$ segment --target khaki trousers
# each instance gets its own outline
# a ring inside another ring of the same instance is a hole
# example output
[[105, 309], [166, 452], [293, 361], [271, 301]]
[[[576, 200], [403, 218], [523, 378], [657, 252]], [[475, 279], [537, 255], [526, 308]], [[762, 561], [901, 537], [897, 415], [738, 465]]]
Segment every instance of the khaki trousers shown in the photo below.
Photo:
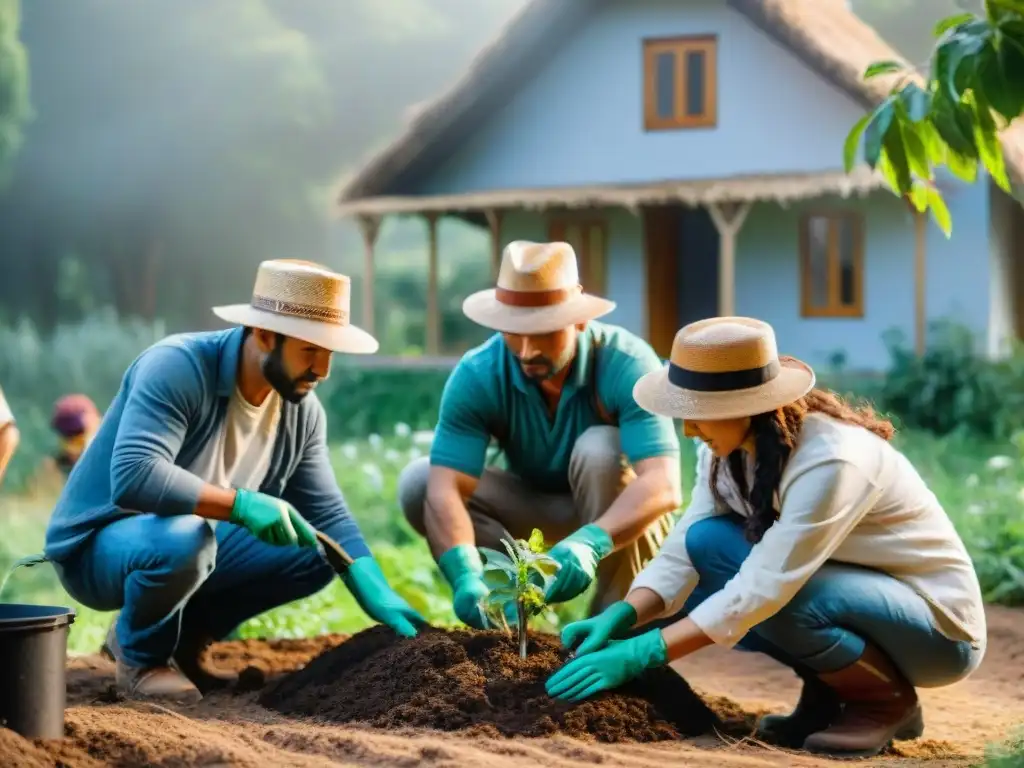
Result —
[[[541, 529], [549, 546], [583, 526], [602, 517], [628, 483], [637, 477], [621, 452], [618, 428], [609, 426], [594, 426], [585, 431], [576, 442], [569, 463], [570, 494], [553, 494], [536, 491], [515, 474], [498, 469], [486, 468], [473, 495], [466, 503], [473, 523], [477, 545], [504, 551], [500, 541], [504, 538], [527, 539], [534, 528]], [[626, 595], [633, 580], [650, 558], [659, 550], [674, 521], [670, 513], [654, 523], [633, 543], [606, 557], [598, 566], [595, 595], [590, 607], [590, 615], [594, 615]], [[424, 457], [413, 461], [401, 473], [398, 483], [399, 502], [410, 525], [425, 538], [424, 511], [430, 459]]]

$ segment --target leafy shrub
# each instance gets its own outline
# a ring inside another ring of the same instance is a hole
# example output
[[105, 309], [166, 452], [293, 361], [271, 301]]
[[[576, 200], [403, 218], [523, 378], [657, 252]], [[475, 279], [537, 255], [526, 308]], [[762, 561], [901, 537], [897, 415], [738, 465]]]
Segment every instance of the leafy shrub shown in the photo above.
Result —
[[984, 438], [1007, 438], [1024, 427], [1024, 392], [1019, 383], [1024, 372], [1024, 356], [1018, 352], [1003, 360], [992, 360], [979, 353], [979, 346], [970, 330], [958, 324], [944, 321], [933, 323], [926, 352], [919, 358], [898, 334], [888, 334], [885, 339], [892, 361], [878, 394], [879, 405], [885, 410], [896, 415], [903, 425], [926, 430], [938, 435], [962, 432]]

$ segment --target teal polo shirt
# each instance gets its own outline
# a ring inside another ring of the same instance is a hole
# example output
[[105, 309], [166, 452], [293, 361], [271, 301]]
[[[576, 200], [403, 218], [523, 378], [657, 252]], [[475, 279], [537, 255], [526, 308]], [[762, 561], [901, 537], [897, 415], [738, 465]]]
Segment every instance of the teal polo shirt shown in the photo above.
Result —
[[553, 420], [538, 386], [527, 378], [499, 332], [462, 358], [446, 381], [430, 455], [431, 465], [447, 467], [477, 478], [484, 470], [487, 448], [493, 437], [505, 436], [501, 444], [509, 470], [540, 491], [555, 493], [569, 492], [568, 470], [571, 453], [578, 437], [588, 428], [605, 423], [596, 411], [588, 385], [591, 381], [595, 335], [600, 342], [595, 382], [602, 408], [618, 422], [623, 453], [631, 464], [657, 456], [679, 456], [680, 444], [672, 420], [645, 412], [633, 399], [633, 386], [642, 375], [662, 368], [661, 360], [643, 339], [617, 326], [592, 321], [579, 336], [577, 351]]

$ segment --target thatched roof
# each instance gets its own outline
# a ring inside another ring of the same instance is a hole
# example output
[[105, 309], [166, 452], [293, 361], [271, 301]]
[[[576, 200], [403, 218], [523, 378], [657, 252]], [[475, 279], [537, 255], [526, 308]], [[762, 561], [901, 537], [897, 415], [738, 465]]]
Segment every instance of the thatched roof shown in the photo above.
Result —
[[338, 214], [376, 216], [392, 213], [403, 214], [435, 212], [456, 214], [513, 208], [534, 209], [563, 208], [618, 207], [635, 210], [644, 205], [677, 202], [692, 206], [731, 202], [774, 201], [784, 205], [794, 201], [825, 195], [836, 195], [842, 197], [862, 196], [885, 186], [881, 177], [866, 168], [859, 168], [850, 174], [839, 171], [819, 173], [736, 176], [710, 179], [669, 181], [646, 184], [617, 184], [565, 187], [548, 187], [498, 190], [446, 195], [414, 196], [374, 196], [341, 201], [338, 206]]
[[[424, 165], [452, 150], [496, 104], [506, 99], [509, 91], [545, 64], [555, 46], [545, 44], [578, 28], [577, 19], [592, 9], [596, 0], [531, 0], [478, 56], [461, 78], [438, 98], [420, 108], [399, 137], [371, 157], [368, 162], [344, 183], [338, 200], [341, 213], [425, 210], [430, 199], [439, 211], [443, 199], [480, 211], [485, 200], [495, 207], [522, 205], [528, 197], [551, 199], [557, 190], [512, 190], [430, 198], [376, 197]], [[846, 7], [844, 0], [726, 0], [729, 6], [740, 13], [841, 90], [869, 109], [885, 99], [894, 81], [890, 75], [863, 81], [863, 72], [870, 62], [885, 59], [906, 60]], [[1003, 133], [1002, 140], [1008, 169], [1013, 176], [1024, 181], [1024, 126], [1014, 126]], [[842, 172], [802, 176], [805, 198], [836, 191], [836, 178]], [[622, 187], [586, 188], [585, 196], [595, 199], [602, 194], [609, 200], [625, 194]], [[861, 189], [868, 183], [879, 186], [877, 176], [860, 169], [849, 187]], [[675, 183], [677, 190], [692, 190], [712, 182]], [[743, 186], [720, 179], [720, 189], [730, 188], [738, 193]], [[793, 177], [779, 177], [777, 187], [791, 186]], [[574, 188], [571, 193], [579, 197], [581, 188]], [[822, 185], [814, 189], [814, 179]], [[738, 199], [749, 199], [749, 192]]]

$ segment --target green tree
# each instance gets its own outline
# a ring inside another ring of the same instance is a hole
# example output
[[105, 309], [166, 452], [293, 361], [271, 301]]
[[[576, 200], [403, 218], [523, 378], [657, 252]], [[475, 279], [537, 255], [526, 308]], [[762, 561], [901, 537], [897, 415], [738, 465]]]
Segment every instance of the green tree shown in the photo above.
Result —
[[933, 30], [936, 40], [923, 74], [901, 60], [873, 62], [865, 71], [864, 78], [889, 78], [892, 84], [888, 97], [853, 126], [844, 145], [844, 164], [849, 172], [861, 151], [866, 164], [881, 171], [893, 192], [908, 198], [919, 212], [929, 210], [948, 237], [952, 229], [949, 211], [934, 182], [936, 168], [944, 167], [963, 181], [973, 182], [982, 166], [1001, 189], [1012, 194], [1000, 136], [1024, 110], [1024, 0], [986, 0], [982, 13], [964, 11], [942, 19]]
[[0, 182], [5, 183], [9, 180], [11, 162], [22, 145], [24, 128], [31, 116], [27, 55], [19, 36], [20, 28], [20, 0], [0, 0]]

